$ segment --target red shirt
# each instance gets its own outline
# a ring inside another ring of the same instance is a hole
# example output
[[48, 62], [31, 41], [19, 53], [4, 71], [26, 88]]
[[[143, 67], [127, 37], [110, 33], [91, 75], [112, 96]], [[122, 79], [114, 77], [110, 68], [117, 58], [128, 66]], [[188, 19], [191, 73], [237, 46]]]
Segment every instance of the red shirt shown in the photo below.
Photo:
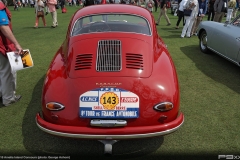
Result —
[[[6, 56], [6, 52], [16, 51], [15, 45], [3, 35], [3, 34], [0, 30], [0, 53], [1, 53], [5, 56]], [[8, 7], [7, 9], [4, 4], [0, 1], [0, 10], [5, 10], [5, 11], [7, 15], [9, 20], [9, 24], [8, 25], [12, 31], [11, 21], [10, 23], [11, 19], [11, 14], [9, 10], [8, 11]]]

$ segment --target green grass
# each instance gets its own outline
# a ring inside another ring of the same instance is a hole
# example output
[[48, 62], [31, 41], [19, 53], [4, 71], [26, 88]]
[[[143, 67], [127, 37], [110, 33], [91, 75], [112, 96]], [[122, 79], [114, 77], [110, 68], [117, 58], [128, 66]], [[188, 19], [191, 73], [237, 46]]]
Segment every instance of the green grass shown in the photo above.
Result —
[[[218, 154], [229, 154], [240, 155], [240, 105], [240, 80], [239, 67], [220, 57], [214, 54], [204, 54], [200, 52], [198, 45], [198, 37], [180, 39], [180, 36], [182, 27], [176, 31], [175, 26], [177, 18], [170, 14], [169, 15], [172, 25], [166, 26], [167, 23], [163, 16], [159, 25], [157, 26], [159, 34], [167, 45], [170, 53], [175, 64], [179, 80], [181, 96], [181, 110], [185, 116], [185, 123], [177, 132], [163, 137], [135, 140], [120, 141], [113, 145], [113, 159], [117, 158], [122, 159], [126, 158], [139, 159], [168, 159], [172, 155], [176, 159], [186, 159], [186, 155], [193, 155], [192, 159], [196, 159], [196, 156], [206, 155], [214, 157], [200, 157], [200, 159], [217, 159]], [[103, 156], [103, 146], [100, 142], [92, 140], [80, 140], [54, 137], [43, 132], [36, 126], [35, 119], [36, 113], [40, 111], [41, 101], [41, 93], [44, 77], [50, 62], [58, 48], [62, 43], [65, 37], [70, 17], [79, 7], [68, 7], [68, 13], [62, 14], [58, 9], [58, 20], [59, 26], [54, 29], [50, 28], [51, 24], [51, 15], [46, 16], [48, 27], [44, 28], [41, 19], [37, 30], [33, 28], [35, 21], [34, 8], [22, 8], [18, 11], [13, 11], [13, 7], [9, 7], [12, 13], [13, 32], [24, 49], [30, 49], [34, 63], [34, 67], [29, 69], [23, 70], [18, 72], [17, 83], [17, 93], [23, 96], [20, 102], [11, 106], [0, 108], [0, 155], [26, 155], [30, 156], [41, 155], [71, 155], [88, 156], [95, 155], [99, 158], [110, 158]], [[159, 12], [153, 13], [156, 19]]]

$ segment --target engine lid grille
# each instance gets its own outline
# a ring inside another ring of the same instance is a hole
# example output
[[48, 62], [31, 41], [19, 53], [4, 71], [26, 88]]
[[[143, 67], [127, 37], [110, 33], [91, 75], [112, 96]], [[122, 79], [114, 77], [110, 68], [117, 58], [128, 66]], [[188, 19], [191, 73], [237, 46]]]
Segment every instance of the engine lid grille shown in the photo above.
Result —
[[140, 54], [128, 53], [126, 55], [126, 68], [133, 69], [143, 70], [143, 55]]
[[121, 48], [121, 41], [117, 40], [100, 40], [102, 41], [98, 41], [97, 61], [96, 64], [96, 70], [100, 72], [109, 72], [120, 71], [122, 68], [122, 62], [121, 58], [122, 53]]
[[75, 70], [78, 70], [91, 69], [92, 65], [92, 61], [93, 55], [91, 54], [79, 54], [78, 56], [77, 54], [75, 66]]

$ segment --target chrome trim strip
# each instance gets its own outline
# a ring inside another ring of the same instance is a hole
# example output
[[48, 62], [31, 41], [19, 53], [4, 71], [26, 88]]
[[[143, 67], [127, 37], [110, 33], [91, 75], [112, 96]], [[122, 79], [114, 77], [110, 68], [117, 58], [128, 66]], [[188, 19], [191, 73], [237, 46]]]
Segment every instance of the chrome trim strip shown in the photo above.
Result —
[[125, 126], [127, 125], [127, 121], [125, 120], [107, 120], [97, 119], [93, 119], [90, 121], [90, 125], [92, 126], [103, 127], [107, 127], [105, 128], [110, 127], [120, 127]]
[[240, 64], [236, 61], [233, 60], [218, 52], [210, 47], [207, 46], [208, 50], [209, 49], [215, 53], [228, 60], [238, 65], [239, 67]]
[[111, 34], [116, 33], [120, 33], [123, 34], [121, 33], [128, 34], [137, 34], [151, 37], [153, 35], [142, 34], [144, 33], [130, 32], [125, 32], [121, 31], [123, 32], [117, 31], [113, 31], [111, 32], [96, 32], [86, 33], [74, 35], [71, 35], [71, 37], [80, 36], [81, 35], [96, 34], [101, 34], [105, 33], [104, 34], [110, 33]]
[[66, 137], [75, 138], [92, 139], [127, 139], [142, 138], [146, 138], [151, 137], [160, 136], [164, 135], [169, 134], [177, 130], [181, 127], [184, 122], [184, 119], [183, 121], [180, 125], [176, 127], [165, 131], [160, 132], [148, 133], [144, 134], [140, 134], [122, 135], [96, 135], [78, 134], [66, 133], [53, 131], [45, 128], [41, 126], [37, 123], [37, 119], [36, 118], [36, 123], [39, 128], [45, 132], [46, 132], [53, 135]]
[[[116, 12], [111, 13], [113, 12], [101, 12], [103, 13], [95, 14], [90, 14], [80, 17], [77, 19], [76, 20], [72, 26], [72, 28], [70, 28], [70, 37], [77, 36], [79, 36], [79, 34], [75, 35], [73, 35], [73, 29], [74, 29], [76, 24], [78, 21], [79, 20], [86, 17], [91, 16], [99, 15], [99, 14], [103, 15], [108, 14], [115, 14], [128, 15], [132, 15], [143, 18], [144, 19], [145, 19], [148, 24], [149, 30], [150, 28], [150, 34], [148, 34], [150, 35], [141, 33], [133, 32], [118, 32], [120, 31], [112, 32], [99, 32], [102, 33], [128, 33], [132, 34], [132, 33], [144, 35], [149, 36], [152, 36], [153, 34], [152, 27], [149, 22], [148, 19], [142, 16], [137, 14], [123, 13], [119, 12], [121, 13], [118, 12], [114, 13]], [[90, 32], [92, 33], [86, 33], [80, 35], [89, 34], [100, 34], [97, 32]], [[153, 27], [155, 24], [154, 22]]]

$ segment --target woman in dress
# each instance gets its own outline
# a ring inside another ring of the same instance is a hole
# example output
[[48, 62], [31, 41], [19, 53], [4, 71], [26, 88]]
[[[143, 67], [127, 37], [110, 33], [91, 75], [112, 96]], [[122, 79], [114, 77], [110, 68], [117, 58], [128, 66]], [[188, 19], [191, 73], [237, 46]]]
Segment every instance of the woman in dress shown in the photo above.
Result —
[[184, 17], [186, 20], [186, 22], [182, 31], [181, 38], [184, 38], [186, 34], [186, 37], [190, 38], [191, 37], [191, 33], [192, 27], [198, 13], [199, 7], [198, 0], [189, 0], [184, 3], [186, 4], [183, 4], [185, 10], [186, 9], [190, 10], [192, 11], [190, 15], [191, 16], [184, 16]]
[[38, 11], [41, 11], [43, 14], [41, 17], [45, 28], [46, 26], [46, 22], [44, 14], [44, 2], [43, 4], [42, 0], [36, 0], [35, 5], [35, 13], [36, 19], [34, 28], [38, 28], [39, 17], [41, 16], [38, 16]]

